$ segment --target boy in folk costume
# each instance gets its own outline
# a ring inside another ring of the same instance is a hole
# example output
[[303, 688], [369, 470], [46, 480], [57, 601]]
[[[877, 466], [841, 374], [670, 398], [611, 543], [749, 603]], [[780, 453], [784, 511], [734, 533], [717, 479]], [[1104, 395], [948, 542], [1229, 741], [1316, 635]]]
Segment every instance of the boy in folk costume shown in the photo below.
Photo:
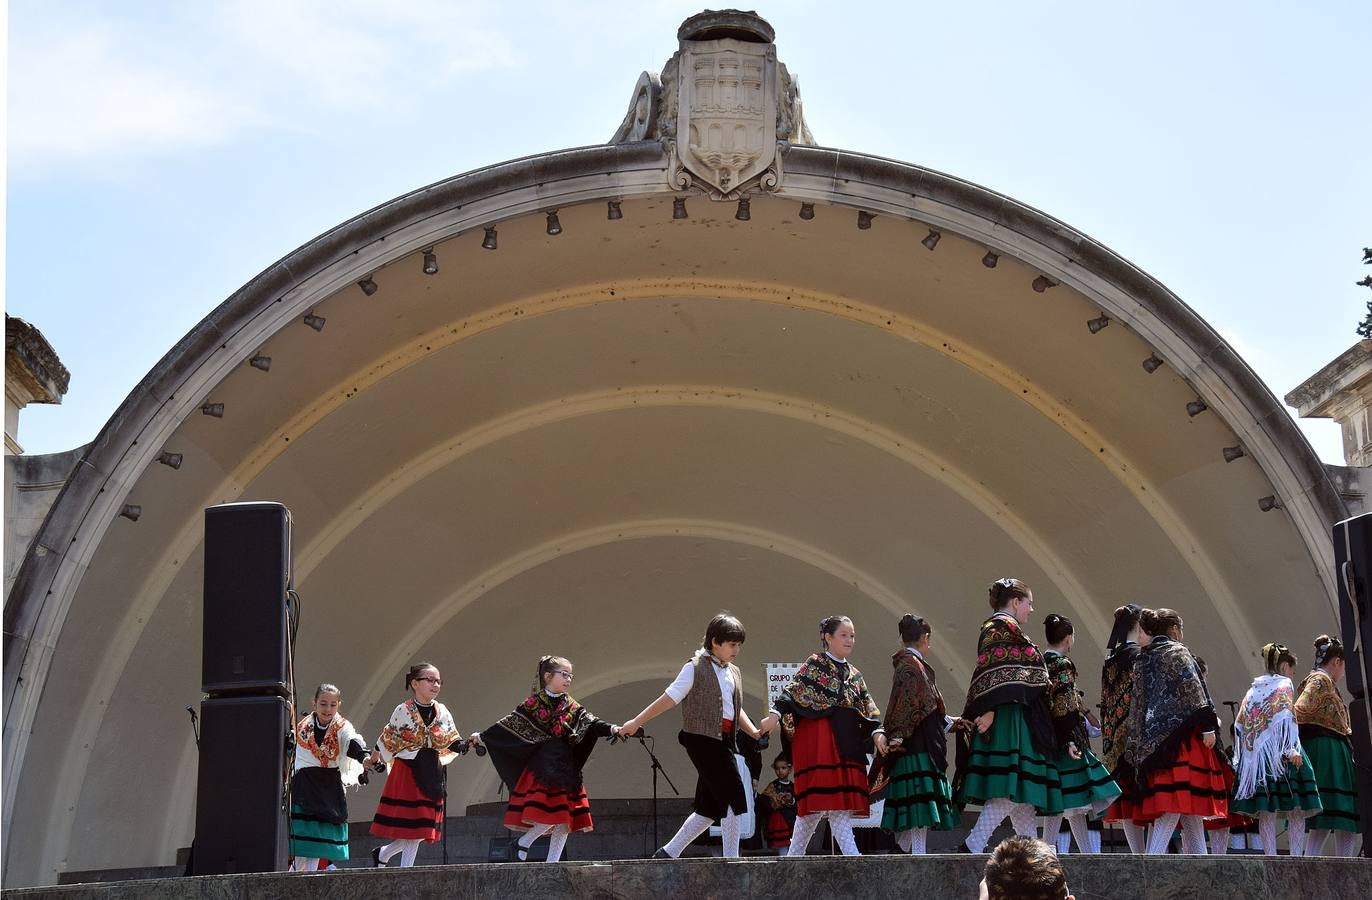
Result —
[[1056, 740], [1045, 697], [1049, 679], [1040, 651], [1023, 631], [1033, 610], [1033, 592], [1020, 579], [1004, 578], [992, 583], [988, 592], [993, 615], [982, 624], [978, 640], [976, 663], [962, 716], [974, 726], [969, 742], [960, 740], [953, 800], [960, 806], [980, 803], [983, 809], [965, 842], [967, 852], [981, 853], [995, 829], [1008, 816], [1017, 835], [1030, 838], [1037, 837], [1036, 815], [1054, 815], [1063, 812], [1061, 781], [1051, 760], [1056, 754]]
[[570, 832], [593, 830], [589, 801], [583, 786], [582, 771], [598, 739], [615, 735], [619, 729], [592, 715], [568, 694], [574, 677], [571, 662], [563, 657], [543, 656], [538, 663], [534, 692], [502, 720], [469, 738], [469, 745], [488, 749], [492, 761], [509, 790], [510, 800], [503, 823], [507, 829], [524, 833], [516, 843], [516, 858], [524, 862], [533, 843], [545, 833], [551, 833], [547, 861], [559, 862]]
[[872, 793], [887, 790], [881, 826], [895, 833], [897, 843], [906, 853], [926, 854], [928, 829], [951, 830], [960, 820], [952, 804], [952, 795], [947, 776], [947, 732], [955, 721], [946, 715], [945, 705], [927, 656], [933, 631], [925, 618], [907, 614], [897, 624], [904, 648], [893, 655], [893, 684], [883, 726], [873, 734], [879, 756], [873, 767], [871, 782]]
[[335, 685], [324, 683], [316, 688], [313, 712], [298, 723], [294, 731], [294, 772], [291, 782], [290, 853], [294, 858], [293, 871], [317, 871], [319, 860], [348, 860], [348, 812], [344, 790], [367, 780], [363, 765], [368, 757], [365, 741], [339, 712], [341, 693]]
[[1279, 813], [1285, 813], [1288, 820], [1288, 839], [1291, 856], [1305, 855], [1305, 818], [1322, 810], [1321, 802], [1313, 771], [1302, 747], [1295, 712], [1295, 690], [1290, 678], [1297, 661], [1295, 656], [1282, 644], [1270, 643], [1261, 648], [1267, 673], [1256, 678], [1246, 694], [1234, 724], [1237, 780], [1231, 810], [1257, 818], [1265, 855], [1276, 855], [1276, 823]]
[[1321, 855], [1331, 832], [1334, 840], [1334, 856], [1353, 857], [1359, 826], [1357, 803], [1357, 789], [1350, 737], [1352, 732], [1348, 708], [1337, 688], [1338, 681], [1344, 676], [1346, 660], [1342, 643], [1336, 638], [1322, 635], [1314, 641], [1315, 667], [1296, 689], [1295, 714], [1299, 726], [1300, 737], [1319, 787], [1322, 812], [1306, 821], [1309, 832], [1306, 849], [1306, 856]]
[[881, 714], [873, 701], [860, 671], [847, 660], [855, 643], [855, 627], [847, 616], [831, 616], [820, 622], [823, 652], [810, 655], [783, 689], [774, 706], [774, 716], [789, 716], [795, 727], [790, 749], [795, 768], [797, 818], [788, 855], [803, 856], [822, 818], [828, 818], [833, 836], [844, 855], [858, 855], [852, 822], [854, 815], [865, 816], [870, 812], [867, 749]]
[[717, 819], [721, 825], [724, 858], [738, 858], [741, 830], [739, 816], [747, 812], [746, 789], [735, 762], [736, 736], [740, 731], [758, 739], [775, 725], [775, 718], [765, 717], [760, 727], [754, 725], [744, 709], [741, 671], [734, 663], [745, 639], [745, 631], [738, 618], [722, 612], [709, 621], [700, 649], [684, 664], [675, 681], [655, 701], [619, 728], [622, 736], [631, 737], [650, 720], [680, 703], [684, 727], [678, 736], [698, 774], [692, 813], [674, 837], [654, 854], [654, 858], [676, 858]]
[[409, 669], [403, 681], [413, 696], [396, 707], [378, 739], [378, 748], [369, 759], [370, 764], [382, 758], [389, 766], [389, 771], [371, 828], [372, 835], [392, 839], [389, 843], [373, 850], [373, 866], [384, 866], [399, 853], [401, 867], [413, 866], [420, 842], [432, 842], [438, 839], [445, 811], [445, 774], [444, 769], [466, 746], [447, 708], [436, 700], [442, 684], [440, 671], [429, 663], [419, 663]]
[[758, 796], [758, 813], [763, 822], [766, 846], [773, 849], [789, 847], [796, 817], [795, 796], [791, 762], [785, 755], [779, 755], [773, 763], [773, 770], [776, 777]]

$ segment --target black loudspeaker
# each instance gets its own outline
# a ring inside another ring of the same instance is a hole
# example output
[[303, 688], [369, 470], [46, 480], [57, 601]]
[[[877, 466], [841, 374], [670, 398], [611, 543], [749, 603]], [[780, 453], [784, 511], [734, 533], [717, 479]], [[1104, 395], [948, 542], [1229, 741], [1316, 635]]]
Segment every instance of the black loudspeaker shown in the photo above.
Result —
[[[1361, 827], [1366, 837], [1372, 827], [1372, 717], [1369, 713], [1372, 665], [1372, 512], [1339, 522], [1332, 528], [1335, 553], [1335, 575], [1338, 586], [1340, 628], [1346, 656], [1346, 683], [1352, 696], [1350, 714]], [[1362, 855], [1367, 855], [1372, 848], [1365, 837]]]
[[271, 502], [247, 502], [216, 505], [205, 510], [202, 691], [214, 695], [258, 693], [289, 694], [286, 594], [291, 585], [292, 539], [291, 513], [284, 505]]
[[209, 698], [202, 702], [193, 871], [197, 875], [284, 871], [287, 856], [289, 820], [284, 791], [289, 760], [287, 743], [291, 728], [288, 701], [276, 696]]

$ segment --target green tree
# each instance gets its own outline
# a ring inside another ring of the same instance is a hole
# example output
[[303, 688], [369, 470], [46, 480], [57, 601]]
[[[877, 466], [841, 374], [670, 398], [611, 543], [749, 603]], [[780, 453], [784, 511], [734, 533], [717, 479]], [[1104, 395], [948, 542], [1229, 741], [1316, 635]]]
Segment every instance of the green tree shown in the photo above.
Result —
[[[1357, 334], [1364, 339], [1372, 339], [1372, 300], [1367, 302], [1364, 318], [1357, 329]], [[1363, 248], [1363, 265], [1372, 265], [1372, 248]], [[1358, 281], [1357, 285], [1372, 289], [1372, 274]]]

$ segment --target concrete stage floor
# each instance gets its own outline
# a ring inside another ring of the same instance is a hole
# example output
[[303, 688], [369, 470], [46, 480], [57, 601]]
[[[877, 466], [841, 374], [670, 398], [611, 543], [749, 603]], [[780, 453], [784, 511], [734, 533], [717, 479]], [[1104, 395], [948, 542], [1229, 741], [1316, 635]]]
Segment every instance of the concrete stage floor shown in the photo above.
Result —
[[[809, 896], [880, 898], [974, 898], [986, 856], [932, 856], [917, 858], [886, 855], [852, 858], [838, 857], [717, 859], [422, 866], [410, 869], [356, 869], [307, 875], [279, 873], [116, 882], [3, 891], [4, 900], [203, 900], [382, 898], [398, 900], [505, 897], [514, 900], [538, 898], [672, 898], [750, 900], [775, 897], [802, 900]], [[1206, 900], [1351, 900], [1372, 896], [1372, 860], [1355, 859], [1230, 856], [1220, 858], [1168, 856], [1146, 858], [1116, 854], [1063, 857], [1070, 885], [1078, 900], [1159, 900], [1202, 898]]]

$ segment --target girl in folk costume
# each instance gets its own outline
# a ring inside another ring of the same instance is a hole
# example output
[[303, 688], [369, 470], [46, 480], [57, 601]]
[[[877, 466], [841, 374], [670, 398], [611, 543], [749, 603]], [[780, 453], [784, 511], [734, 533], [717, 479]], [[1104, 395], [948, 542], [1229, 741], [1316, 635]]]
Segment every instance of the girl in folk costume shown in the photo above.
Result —
[[1309, 832], [1306, 850], [1308, 856], [1321, 855], [1332, 830], [1335, 845], [1333, 856], [1353, 856], [1358, 829], [1357, 791], [1351, 746], [1351, 727], [1348, 708], [1338, 690], [1337, 683], [1344, 676], [1346, 661], [1343, 646], [1337, 638], [1322, 635], [1314, 641], [1315, 668], [1296, 689], [1295, 714], [1299, 727], [1301, 740], [1319, 787], [1322, 812], [1306, 822]]
[[1045, 636], [1050, 648], [1043, 653], [1049, 680], [1047, 699], [1060, 751], [1054, 762], [1061, 782], [1063, 813], [1044, 816], [1043, 840], [1055, 841], [1065, 815], [1080, 852], [1091, 852], [1086, 815], [1100, 816], [1122, 792], [1107, 770], [1090, 750], [1086, 713], [1077, 684], [1077, 671], [1069, 656], [1075, 638], [1072, 622], [1063, 616], [1051, 613], [1045, 620]]
[[946, 732], [955, 720], [949, 718], [931, 666], [927, 660], [933, 630], [924, 618], [906, 614], [897, 625], [904, 648], [892, 656], [894, 670], [892, 690], [883, 727], [873, 734], [879, 758], [873, 769], [872, 792], [887, 790], [881, 826], [895, 833], [898, 845], [909, 854], [926, 854], [928, 829], [951, 830], [960, 820], [952, 804], [952, 795], [947, 776]]
[[295, 871], [316, 871], [319, 859], [348, 860], [348, 813], [344, 789], [365, 780], [363, 765], [368, 757], [365, 741], [339, 712], [341, 693], [335, 685], [325, 683], [318, 686], [314, 696], [314, 711], [298, 723], [294, 731], [295, 757], [291, 788], [290, 849]]
[[1051, 759], [1056, 755], [1056, 742], [1045, 699], [1049, 678], [1038, 648], [1022, 630], [1033, 610], [1033, 595], [1028, 586], [1018, 579], [1004, 578], [991, 584], [988, 597], [994, 614], [982, 624], [978, 641], [977, 658], [962, 717], [974, 725], [970, 742], [960, 741], [954, 795], [957, 805], [982, 804], [981, 814], [965, 841], [968, 852], [981, 853], [995, 828], [1008, 816], [1018, 836], [1037, 837], [1036, 814], [1052, 815], [1063, 812], [1060, 779]]
[[1286, 813], [1291, 856], [1305, 855], [1305, 818], [1321, 810], [1319, 791], [1311, 766], [1302, 749], [1295, 712], [1295, 690], [1290, 677], [1298, 660], [1284, 645], [1271, 643], [1261, 648], [1267, 673], [1256, 678], [1246, 694], [1234, 723], [1237, 780], [1231, 805], [1233, 811], [1257, 818], [1265, 855], [1276, 855], [1276, 823], [1279, 813]]
[[853, 815], [866, 816], [870, 812], [867, 767], [867, 748], [880, 716], [859, 670], [847, 660], [855, 643], [855, 628], [847, 616], [831, 616], [820, 623], [823, 652], [810, 655], [783, 689], [774, 707], [774, 715], [789, 715], [795, 727], [790, 750], [795, 769], [797, 816], [788, 855], [803, 856], [822, 818], [828, 817], [834, 838], [844, 855], [858, 855], [852, 824]]
[[593, 830], [588, 799], [582, 783], [582, 771], [598, 739], [615, 735], [619, 729], [592, 715], [568, 694], [574, 676], [571, 662], [563, 657], [543, 656], [538, 662], [534, 692], [501, 721], [469, 737], [469, 745], [485, 748], [511, 795], [503, 824], [510, 830], [524, 833], [516, 843], [517, 858], [524, 862], [533, 843], [546, 832], [550, 834], [547, 862], [559, 862], [570, 832]]
[[443, 769], [466, 746], [447, 708], [437, 701], [442, 682], [440, 671], [430, 663], [419, 663], [408, 669], [403, 682], [413, 696], [396, 707], [377, 741], [378, 748], [369, 761], [384, 759], [390, 768], [370, 831], [373, 835], [392, 839], [389, 843], [373, 850], [373, 865], [387, 865], [389, 860], [399, 853], [401, 867], [413, 866], [420, 842], [436, 841], [444, 818], [445, 774]]
[[674, 837], [654, 854], [654, 858], [676, 858], [717, 820], [721, 823], [724, 857], [738, 858], [741, 824], [738, 817], [747, 811], [746, 789], [735, 761], [737, 732], [741, 731], [757, 739], [776, 725], [773, 717], [764, 718], [760, 729], [753, 724], [743, 707], [742, 674], [734, 662], [746, 637], [741, 621], [728, 613], [719, 613], [708, 623], [701, 648], [685, 663], [677, 677], [656, 700], [619, 729], [625, 737], [634, 735], [645, 723], [680, 703], [684, 727], [678, 736], [698, 774], [692, 812]]
[[1175, 609], [1144, 610], [1140, 620], [1150, 640], [1141, 650], [1135, 665], [1135, 681], [1128, 722], [1129, 747], [1142, 793], [1142, 818], [1155, 822], [1146, 853], [1164, 854], [1179, 821], [1182, 826], [1182, 850], [1189, 854], [1206, 854], [1204, 819], [1228, 816], [1228, 793], [1224, 761], [1215, 748], [1218, 718], [1193, 656], [1182, 642], [1184, 624]]
[[1134, 664], [1140, 652], [1140, 644], [1146, 639], [1140, 621], [1143, 610], [1138, 605], [1128, 604], [1115, 609], [1115, 621], [1107, 648], [1107, 656], [1102, 667], [1101, 698], [1102, 761], [1123, 793], [1105, 812], [1104, 819], [1108, 822], [1121, 822], [1131, 853], [1143, 853], [1146, 846], [1146, 822], [1143, 818], [1140, 794], [1131, 755], [1125, 751], [1128, 746], [1128, 717], [1134, 685]]
[[764, 834], [767, 847], [775, 849], [789, 847], [796, 817], [795, 793], [790, 760], [784, 754], [778, 756], [772, 766], [776, 777], [759, 795], [758, 811], [764, 823]]

